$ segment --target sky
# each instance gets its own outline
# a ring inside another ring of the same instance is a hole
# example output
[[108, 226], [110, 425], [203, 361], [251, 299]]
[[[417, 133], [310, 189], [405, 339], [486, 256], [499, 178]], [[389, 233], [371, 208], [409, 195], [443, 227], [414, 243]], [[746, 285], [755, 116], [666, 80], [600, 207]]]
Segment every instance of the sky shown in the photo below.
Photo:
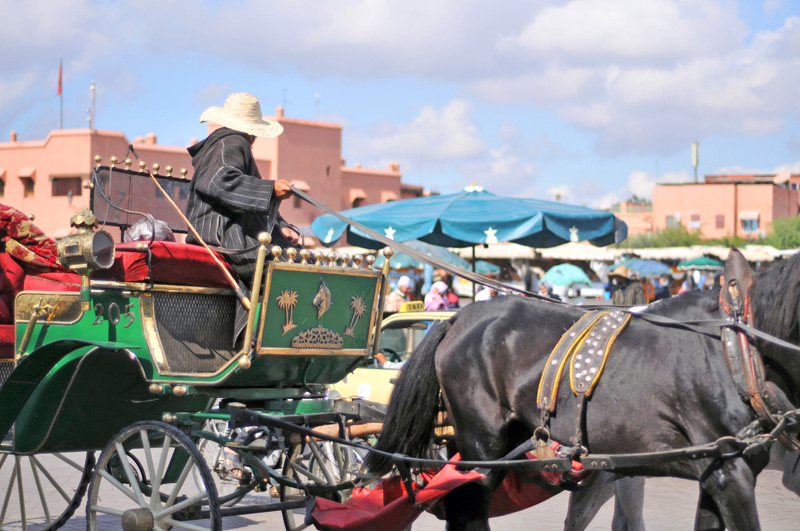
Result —
[[634, 196], [651, 199], [654, 182], [694, 182], [691, 145], [699, 141], [698, 174], [800, 172], [800, 0], [402, 0], [222, 0], [212, 1], [158, 0], [0, 0], [3, 29], [0, 35], [0, 140], [16, 130], [19, 140], [41, 140], [60, 125], [60, 99], [57, 93], [59, 61], [63, 61], [63, 127], [87, 128], [91, 82], [96, 84], [94, 127], [123, 132], [130, 140], [154, 131], [160, 144], [184, 146], [207, 132], [199, 117], [208, 106], [221, 105], [231, 92], [250, 92], [260, 99], [265, 116], [284, 106], [285, 117], [333, 122], [343, 125], [342, 154], [348, 164], [380, 169], [397, 160], [405, 182], [449, 194], [474, 183], [500, 195], [541, 198], [604, 209]]

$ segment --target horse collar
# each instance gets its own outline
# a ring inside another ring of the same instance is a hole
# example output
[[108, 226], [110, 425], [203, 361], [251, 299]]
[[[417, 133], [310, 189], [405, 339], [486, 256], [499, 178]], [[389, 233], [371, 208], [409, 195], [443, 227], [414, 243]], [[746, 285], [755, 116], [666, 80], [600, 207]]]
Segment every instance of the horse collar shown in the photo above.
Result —
[[576, 420], [576, 436], [574, 442], [577, 446], [582, 443], [581, 426], [585, 411], [586, 400], [590, 397], [602, 374], [606, 361], [614, 342], [630, 321], [631, 314], [620, 311], [604, 311], [596, 310], [584, 314], [562, 337], [548, 358], [538, 387], [537, 405], [542, 414], [542, 425], [548, 424], [549, 416], [555, 412], [560, 381], [566, 364], [570, 364], [570, 386], [572, 391], [579, 399]]

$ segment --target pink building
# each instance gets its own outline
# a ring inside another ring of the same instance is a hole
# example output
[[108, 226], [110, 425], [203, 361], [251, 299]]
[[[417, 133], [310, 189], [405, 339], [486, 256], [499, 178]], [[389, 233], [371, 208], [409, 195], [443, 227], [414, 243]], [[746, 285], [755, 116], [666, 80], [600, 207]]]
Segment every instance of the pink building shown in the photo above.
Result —
[[[38, 226], [56, 239], [69, 233], [69, 217], [89, 203], [88, 191], [82, 188], [82, 183], [90, 178], [96, 155], [102, 156], [103, 164], [108, 164], [113, 155], [123, 161], [130, 143], [152, 171], [158, 163], [160, 174], [166, 174], [168, 165], [172, 168], [172, 176], [180, 176], [186, 169], [186, 178], [192, 177], [191, 159], [184, 146], [163, 146], [158, 144], [156, 135], [151, 133], [130, 141], [120, 132], [84, 129], [52, 130], [46, 139], [20, 141], [13, 131], [8, 142], [0, 142], [0, 202], [34, 215]], [[423, 188], [402, 183], [398, 163], [392, 162], [383, 170], [362, 168], [359, 163], [347, 168], [341, 153], [342, 127], [336, 124], [286, 118], [279, 106], [275, 117], [266, 118], [277, 121], [284, 127], [284, 134], [272, 139], [259, 138], [254, 144], [253, 151], [262, 177], [272, 179], [281, 178], [295, 182], [297, 187], [336, 210], [342, 210], [356, 206], [423, 195]], [[281, 205], [281, 213], [290, 222], [300, 227], [307, 227], [322, 212], [295, 197]], [[209, 133], [217, 126], [209, 125]], [[139, 169], [135, 160], [132, 169]], [[311, 234], [305, 230], [307, 239]]]
[[656, 185], [653, 195], [653, 229], [657, 231], [680, 224], [691, 230], [699, 230], [705, 239], [714, 239], [733, 236], [752, 238], [765, 235], [775, 218], [798, 216], [800, 201], [797, 188], [800, 176], [793, 183], [792, 176], [784, 176], [753, 176], [747, 175], [707, 176], [704, 183]]
[[628, 235], [643, 234], [651, 234], [654, 232], [653, 209], [653, 205], [649, 204], [628, 202], [622, 202], [612, 206], [611, 211], [628, 225]]

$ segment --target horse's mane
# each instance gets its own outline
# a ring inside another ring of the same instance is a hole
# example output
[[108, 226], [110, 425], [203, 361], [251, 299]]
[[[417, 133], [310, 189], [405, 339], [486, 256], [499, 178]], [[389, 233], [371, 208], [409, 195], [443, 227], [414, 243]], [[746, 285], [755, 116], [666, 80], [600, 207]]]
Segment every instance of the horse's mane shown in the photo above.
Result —
[[791, 258], [776, 264], [755, 276], [750, 293], [751, 306], [753, 313], [754, 323], [757, 328], [772, 335], [794, 343], [800, 343], [800, 339], [798, 323], [798, 304], [800, 300], [800, 252]]
[[667, 316], [677, 319], [689, 320], [694, 319], [700, 320], [709, 318], [708, 314], [717, 312], [719, 308], [718, 290], [694, 290], [681, 295], [672, 297], [658, 301], [649, 305], [645, 311], [645, 313]]

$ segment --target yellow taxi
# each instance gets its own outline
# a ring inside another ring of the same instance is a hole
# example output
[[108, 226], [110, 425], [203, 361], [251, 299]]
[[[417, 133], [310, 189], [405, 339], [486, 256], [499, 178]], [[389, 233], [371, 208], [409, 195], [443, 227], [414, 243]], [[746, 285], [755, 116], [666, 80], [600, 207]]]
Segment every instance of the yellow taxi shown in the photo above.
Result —
[[[425, 311], [422, 301], [405, 302], [400, 311], [385, 317], [382, 321], [379, 354], [374, 358], [367, 358], [362, 365], [339, 382], [331, 386], [331, 390], [336, 391], [341, 397], [362, 399], [383, 404], [387, 404], [392, 390], [393, 381], [398, 375], [402, 364], [412, 353], [435, 323], [449, 319], [456, 310]], [[388, 361], [382, 365], [380, 361], [384, 357]]]

